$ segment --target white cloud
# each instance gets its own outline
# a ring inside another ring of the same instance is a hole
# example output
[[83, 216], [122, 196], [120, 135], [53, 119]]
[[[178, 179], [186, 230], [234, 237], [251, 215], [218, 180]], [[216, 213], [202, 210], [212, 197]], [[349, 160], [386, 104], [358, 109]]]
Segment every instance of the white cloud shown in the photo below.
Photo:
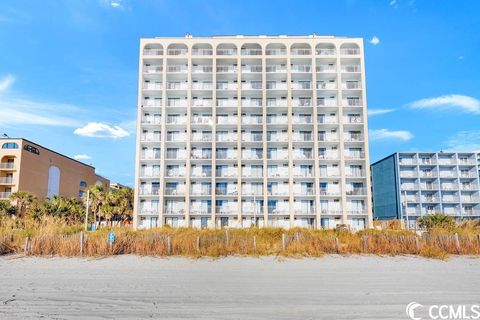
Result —
[[398, 4], [397, 0], [391, 0], [389, 3], [389, 5], [396, 9], [397, 7], [398, 9]]
[[368, 112], [368, 116], [373, 116], [380, 115], [393, 112], [396, 110], [394, 109], [369, 109]]
[[41, 125], [50, 126], [73, 127], [80, 125], [79, 121], [70, 117], [71, 113], [75, 112], [77, 115], [83, 111], [79, 108], [68, 104], [49, 103], [33, 101], [25, 99], [10, 98], [0, 99], [0, 125], [4, 126], [21, 125]]
[[102, 0], [102, 3], [107, 6], [116, 9], [123, 9], [123, 5], [122, 0]]
[[378, 129], [374, 130], [370, 130], [369, 135], [370, 139], [373, 140], [379, 140], [396, 139], [406, 141], [410, 140], [414, 137], [413, 134], [408, 131], [402, 130], [395, 131], [391, 131], [387, 129]]
[[90, 137], [105, 138], [114, 138], [114, 139], [126, 137], [130, 135], [130, 133], [118, 126], [111, 126], [107, 124], [103, 123], [95, 122], [91, 122], [84, 126], [85, 127], [77, 128], [73, 133], [80, 136]]
[[74, 155], [73, 158], [77, 160], [88, 160], [92, 159], [92, 157], [88, 155], [84, 154], [77, 154], [79, 155]]
[[376, 36], [373, 36], [369, 42], [371, 44], [375, 46], [379, 44], [380, 43], [380, 39]]
[[468, 96], [461, 95], [455, 94], [445, 95], [437, 97], [430, 98], [418, 100], [413, 102], [409, 104], [412, 108], [419, 109], [425, 109], [429, 108], [434, 109], [458, 109], [462, 111], [467, 113], [480, 114], [480, 102], [478, 99]]
[[465, 58], [463, 57], [465, 56], [462, 55], [458, 56], [459, 61], [460, 60], [463, 60]]
[[472, 130], [468, 131], [461, 131], [452, 136], [447, 139], [446, 143], [447, 151], [480, 151], [480, 130]]
[[7, 90], [12, 86], [15, 81], [15, 77], [9, 74], [4, 77], [0, 79], [0, 93], [1, 93]]

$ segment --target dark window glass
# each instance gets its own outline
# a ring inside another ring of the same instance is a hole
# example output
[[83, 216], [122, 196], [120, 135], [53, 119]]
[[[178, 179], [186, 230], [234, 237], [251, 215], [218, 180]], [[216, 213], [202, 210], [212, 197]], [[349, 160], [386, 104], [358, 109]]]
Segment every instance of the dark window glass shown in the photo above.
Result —
[[18, 144], [13, 142], [8, 142], [10, 143], [5, 143], [2, 145], [2, 149], [17, 149], [19, 148]]

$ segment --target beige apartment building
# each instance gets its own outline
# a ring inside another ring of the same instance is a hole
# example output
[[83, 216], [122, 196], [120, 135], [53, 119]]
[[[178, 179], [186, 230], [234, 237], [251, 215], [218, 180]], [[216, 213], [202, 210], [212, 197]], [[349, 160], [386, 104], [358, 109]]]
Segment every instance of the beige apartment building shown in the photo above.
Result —
[[138, 229], [165, 225], [201, 227], [248, 227], [252, 226], [332, 228], [342, 224], [356, 230], [371, 226], [372, 217], [363, 42], [362, 38], [344, 38], [329, 36], [221, 36], [198, 38], [188, 35], [178, 38], [157, 38], [141, 39], [140, 46], [134, 224]]
[[94, 167], [83, 163], [24, 139], [18, 138], [0, 138], [0, 200], [4, 200], [8, 199], [11, 193], [18, 191], [27, 191], [33, 194], [39, 198], [57, 196], [81, 198], [88, 187], [96, 184], [100, 184], [107, 188], [109, 187], [109, 180], [97, 175]]

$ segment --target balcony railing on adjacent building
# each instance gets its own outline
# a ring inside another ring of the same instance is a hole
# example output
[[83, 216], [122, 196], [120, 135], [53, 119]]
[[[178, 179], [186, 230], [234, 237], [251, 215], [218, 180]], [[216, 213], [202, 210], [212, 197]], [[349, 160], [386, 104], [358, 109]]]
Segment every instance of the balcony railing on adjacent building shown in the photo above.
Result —
[[11, 162], [13, 163], [7, 162], [9, 163], [0, 163], [0, 169], [14, 169], [15, 167], [15, 163]]
[[13, 180], [14, 181], [12, 177], [0, 177], [0, 184], [13, 184]]

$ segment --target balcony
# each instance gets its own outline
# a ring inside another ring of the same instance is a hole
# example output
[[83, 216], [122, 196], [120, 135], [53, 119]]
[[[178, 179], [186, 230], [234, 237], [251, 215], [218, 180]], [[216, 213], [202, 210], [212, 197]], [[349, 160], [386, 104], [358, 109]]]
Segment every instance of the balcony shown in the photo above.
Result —
[[236, 125], [238, 120], [237, 116], [217, 116], [216, 121], [218, 125]]
[[287, 90], [287, 85], [285, 82], [281, 82], [267, 81], [266, 85], [266, 89], [269, 90]]
[[295, 188], [294, 189], [294, 195], [305, 196], [310, 196], [315, 195], [313, 187], [305, 187], [297, 188], [299, 187]]
[[185, 195], [185, 190], [182, 188], [174, 188], [166, 187], [164, 191], [165, 193], [165, 195], [174, 195], [172, 196], [179, 195]]
[[141, 160], [160, 160], [160, 152], [148, 152], [142, 151], [141, 154]]
[[311, 65], [292, 65], [291, 68], [291, 72], [294, 73], [309, 73], [313, 70], [312, 69]]
[[328, 169], [330, 170], [320, 170], [319, 176], [321, 177], [319, 178], [338, 178], [340, 175], [340, 171], [338, 170]]
[[15, 163], [11, 162], [6, 162], [8, 163], [0, 163], [0, 169], [6, 169], [6, 170], [10, 169], [14, 169], [15, 167]]
[[188, 50], [186, 49], [168, 49], [167, 52], [168, 55], [177, 56], [183, 56], [188, 54]]
[[319, 73], [336, 73], [336, 67], [333, 65], [317, 65], [316, 68], [316, 72]]
[[159, 195], [159, 188], [144, 188], [140, 187], [139, 191], [139, 195], [144, 196], [154, 196]]
[[143, 50], [143, 55], [146, 56], [159, 56], [163, 55], [163, 49], [147, 49], [147, 48]]
[[212, 100], [210, 99], [193, 99], [192, 107], [195, 108], [208, 107], [212, 107]]
[[192, 51], [192, 55], [201, 55], [199, 56], [211, 55], [213, 54], [213, 50], [211, 49], [193, 49]]
[[241, 55], [262, 55], [262, 49], [242, 49], [241, 51]]
[[335, 99], [330, 99], [318, 98], [317, 101], [317, 106], [322, 107], [336, 107], [337, 105], [337, 100]]
[[263, 120], [261, 116], [242, 116], [242, 124], [247, 125], [261, 125], [263, 124]]
[[235, 73], [237, 72], [237, 68], [235, 66], [229, 65], [217, 65], [216, 68], [216, 72], [219, 73]]
[[174, 169], [167, 169], [166, 172], [165, 177], [174, 178], [181, 178], [185, 177], [185, 172], [184, 167], [182, 170]]
[[237, 83], [232, 82], [228, 83], [221, 82], [217, 82], [216, 85], [216, 89], [219, 90], [237, 90]]
[[193, 150], [191, 153], [191, 159], [196, 159], [211, 160], [212, 158], [212, 154], [211, 152], [207, 152], [199, 150]]
[[318, 136], [318, 141], [321, 142], [338, 142], [339, 138], [338, 139], [338, 134], [324, 133], [319, 133]]
[[[273, 170], [269, 170], [267, 174], [268, 178], [288, 178], [288, 170], [281, 168], [283, 169]], [[264, 176], [261, 174], [260, 173], [258, 178], [262, 178]]]
[[191, 137], [191, 141], [194, 142], [211, 142], [212, 140], [212, 135], [211, 133], [207, 134], [203, 133], [192, 133]]
[[364, 188], [354, 188], [350, 190], [347, 190], [346, 194], [350, 196], [362, 196], [366, 195], [366, 189]]
[[170, 90], [187, 90], [188, 88], [188, 86], [186, 82], [168, 82], [167, 85], [167, 89]]
[[0, 199], [9, 199], [9, 198], [12, 193], [13, 192], [0, 192]]
[[287, 72], [287, 69], [285, 65], [267, 65], [266, 68], [266, 72], [269, 73], [282, 73]]
[[477, 176], [478, 175], [474, 172], [460, 172], [459, 174], [459, 178], [476, 178]]
[[344, 117], [344, 124], [363, 124], [363, 120], [361, 116], [348, 116]]
[[231, 55], [235, 55], [237, 54], [237, 50], [232, 48], [230, 50], [230, 48], [228, 49], [217, 49], [216, 52], [217, 55], [226, 55], [230, 56]]
[[439, 201], [440, 200], [436, 197], [422, 197], [421, 200], [421, 202], [426, 203], [438, 203]]
[[261, 73], [263, 68], [262, 69], [262, 65], [244, 65], [241, 67], [242, 73]]
[[291, 54], [294, 55], [311, 55], [312, 53], [311, 49], [305, 49], [301, 48], [297, 49], [293, 48], [291, 50]]
[[341, 55], [359, 55], [360, 53], [360, 49], [356, 48], [344, 48], [340, 50]]
[[276, 134], [267, 134], [267, 141], [270, 142], [288, 142], [288, 134], [284, 133], [278, 133]]
[[159, 134], [142, 134], [141, 137], [141, 142], [160, 142], [161, 140], [161, 135]]
[[212, 172], [210, 168], [210, 170], [204, 170], [200, 168], [196, 168], [192, 170], [191, 175], [192, 178], [208, 178], [212, 176]]
[[172, 73], [186, 73], [188, 71], [188, 67], [184, 65], [171, 65], [167, 66], [167, 72]]
[[[211, 125], [212, 123], [212, 117], [210, 116], [196, 116], [196, 115], [192, 117], [192, 124], [205, 125]], [[217, 120], [218, 122], [218, 119]]]
[[[313, 158], [313, 152], [301, 151], [294, 150], [293, 155], [293, 159], [296, 160], [312, 160]], [[285, 156], [288, 157], [288, 154]]]
[[347, 90], [361, 90], [362, 88], [361, 83], [358, 81], [346, 81], [348, 82], [343, 82], [342, 87], [342, 89]]
[[173, 117], [171, 116], [167, 116], [166, 123], [168, 125], [185, 125], [187, 122], [187, 118], [184, 116], [177, 116]]
[[353, 178], [361, 178], [366, 176], [366, 174], [365, 170], [354, 170], [352, 171], [347, 171], [346, 173], [346, 177]]
[[347, 134], [345, 137], [345, 141], [348, 142], [363, 142], [363, 135], [361, 134]]
[[14, 181], [12, 177], [0, 177], [0, 184], [6, 185], [10, 185], [14, 184]]
[[294, 132], [293, 137], [293, 142], [313, 142], [313, 134], [295, 134]]
[[324, 160], [337, 160], [339, 159], [339, 155], [338, 152], [319, 152], [319, 159]]
[[413, 171], [400, 171], [400, 177], [407, 178], [413, 178], [418, 176], [418, 173]]
[[461, 196], [461, 201], [464, 203], [480, 203], [480, 198], [477, 196]]
[[258, 107], [262, 107], [262, 99], [242, 99], [242, 107], [252, 107], [256, 108]]
[[279, 49], [266, 49], [266, 55], [286, 55], [286, 49], [282, 49], [278, 48]]
[[457, 196], [443, 196], [442, 201], [442, 202], [447, 203], [458, 203], [460, 198]]
[[[421, 190], [438, 190], [440, 186], [438, 184], [434, 184], [432, 183], [430, 184], [420, 184], [419, 187]], [[443, 190], [448, 190], [449, 189], [445, 189]], [[443, 185], [442, 188], [443, 189]]]
[[347, 107], [360, 107], [362, 106], [362, 102], [360, 98], [350, 98], [343, 100], [343, 105]]
[[360, 65], [344, 65], [341, 67], [341, 71], [344, 73], [360, 73], [361, 71]]
[[236, 133], [232, 133], [224, 134], [217, 133], [216, 136], [216, 141], [219, 142], [236, 142], [238, 137]]
[[163, 66], [157, 65], [158, 66], [151, 65], [149, 66], [144, 66], [143, 71], [144, 73], [149, 74], [159, 74], [163, 72]]
[[194, 196], [211, 196], [211, 189], [209, 190], [204, 189], [200, 188], [192, 188], [191, 191], [191, 195]]
[[437, 176], [438, 175], [434, 172], [430, 171], [422, 171], [424, 172], [420, 172], [419, 175], [422, 178], [436, 178]]
[[161, 117], [147, 116], [145, 116], [141, 118], [141, 123], [145, 125], [160, 125], [161, 123]]
[[237, 158], [237, 150], [230, 150], [227, 152], [218, 152], [217, 150], [216, 159], [219, 160], [236, 160]]
[[312, 86], [310, 81], [304, 81], [300, 82], [292, 82], [291, 85], [292, 90], [308, 90], [312, 89]]
[[190, 213], [192, 214], [196, 214], [203, 215], [210, 214], [212, 210], [212, 207], [210, 206], [206, 207], [196, 206], [192, 205], [190, 208]]
[[182, 152], [168, 152], [167, 150], [166, 157], [165, 155], [166, 160], [185, 160], [186, 158], [186, 154], [182, 149]]
[[167, 134], [166, 142], [185, 142], [186, 140], [186, 135], [184, 134]]
[[213, 71], [213, 67], [210, 65], [197, 65], [192, 67], [192, 72], [195, 73], [211, 73]]
[[242, 83], [242, 87], [241, 85], [242, 90], [262, 90], [262, 85], [261, 81], [257, 81], [259, 82], [250, 82]]
[[316, 89], [319, 90], [336, 90], [337, 88], [337, 86], [335, 82], [332, 82], [318, 81], [316, 85]]
[[288, 118], [285, 116], [267, 116], [267, 124], [276, 125], [287, 125], [288, 123]]
[[213, 88], [213, 86], [211, 82], [194, 82], [192, 85], [192, 89], [195, 90], [212, 90]]
[[320, 195], [329, 196], [340, 196], [341, 193], [339, 188], [324, 188], [320, 187], [319, 191]]
[[288, 105], [286, 99], [271, 99], [273, 100], [267, 99], [267, 107], [287, 107]]
[[227, 186], [226, 188], [222, 187], [216, 187], [215, 189], [215, 193], [216, 195], [233, 196], [238, 194], [238, 191], [236, 186]]
[[456, 164], [456, 160], [451, 158], [450, 159], [448, 158], [439, 158], [437, 162], [438, 162], [439, 165], [454, 165]]
[[316, 49], [316, 54], [322, 56], [332, 56], [336, 54], [336, 50], [334, 49]]
[[168, 99], [167, 103], [167, 107], [188, 107], [188, 104], [186, 99]]
[[[280, 150], [282, 151], [270, 152], [267, 151], [267, 159], [274, 160], [288, 160], [288, 151], [286, 150]], [[300, 158], [300, 155], [299, 156]]]
[[143, 89], [146, 90], [162, 90], [163, 88], [163, 84], [161, 83], [154, 83], [146, 82], [144, 83], [143, 84]]
[[293, 124], [311, 124], [313, 123], [312, 118], [313, 117], [307, 116], [297, 116], [292, 118], [293, 122]]
[[242, 142], [261, 142], [263, 141], [263, 137], [262, 133], [257, 133], [253, 134], [248, 132], [244, 132], [243, 134], [242, 132]]
[[363, 152], [345, 152], [345, 159], [351, 160], [356, 159], [364, 159], [365, 157], [365, 153]]
[[308, 171], [296, 170], [294, 170], [294, 174], [293, 172], [294, 177], [301, 178], [314, 178], [314, 175], [312, 170]]
[[160, 108], [162, 105], [162, 100], [160, 99], [144, 99], [143, 102], [142, 107], [151, 108]]
[[292, 106], [295, 107], [312, 107], [312, 103], [311, 99], [292, 99]]
[[439, 174], [440, 177], [445, 178], [456, 178], [457, 176], [457, 172], [455, 171], [440, 171]]

